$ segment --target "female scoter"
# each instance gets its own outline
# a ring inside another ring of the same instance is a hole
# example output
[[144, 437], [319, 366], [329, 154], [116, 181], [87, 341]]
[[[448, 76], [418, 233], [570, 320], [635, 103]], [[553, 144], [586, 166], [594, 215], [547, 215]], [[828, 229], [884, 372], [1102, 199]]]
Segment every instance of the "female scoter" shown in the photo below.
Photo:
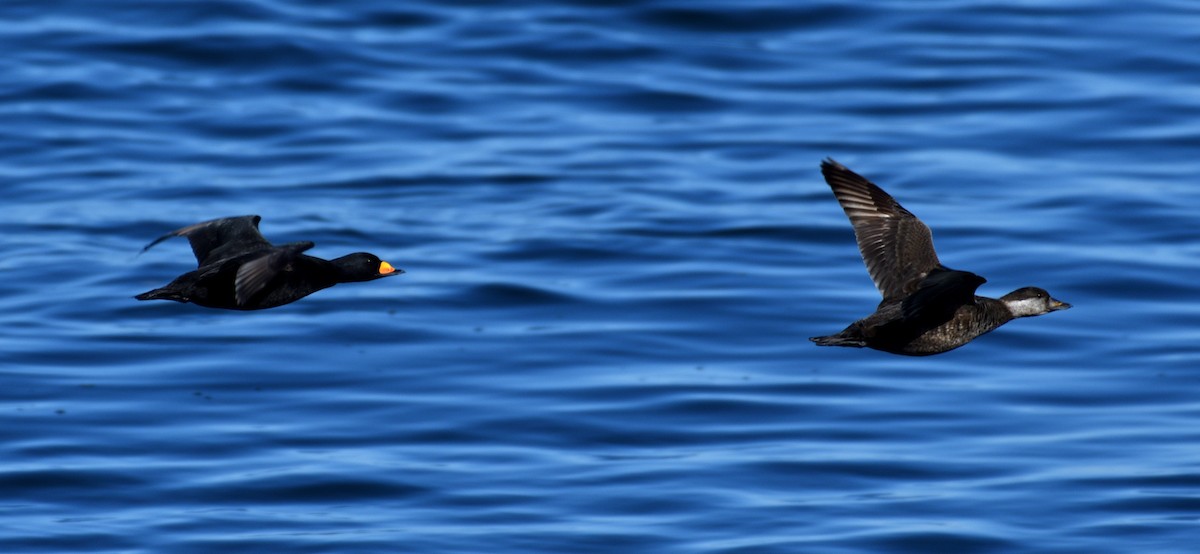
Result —
[[369, 253], [354, 253], [331, 260], [326, 260], [301, 254], [314, 246], [314, 242], [304, 241], [274, 246], [259, 233], [258, 226], [261, 218], [255, 215], [216, 219], [182, 228], [160, 237], [145, 247], [143, 252], [168, 238], [181, 236], [188, 238], [199, 266], [196, 270], [183, 274], [167, 285], [135, 296], [139, 300], [163, 299], [215, 308], [238, 310], [255, 310], [271, 308], [291, 303], [317, 291], [342, 283], [368, 281], [405, 272]]
[[833, 160], [827, 158], [821, 165], [822, 173], [852, 224], [861, 254], [870, 276], [884, 298], [874, 313], [853, 323], [838, 334], [809, 339], [821, 346], [867, 347], [891, 353], [918, 356], [937, 354], [957, 348], [1015, 318], [1040, 315], [1053, 311], [1067, 309], [1070, 305], [1052, 298], [1044, 289], [1027, 286], [1003, 296], [999, 300], [975, 295], [976, 289], [987, 280], [973, 273], [950, 269], [941, 264], [935, 252], [929, 228], [876, 185]]

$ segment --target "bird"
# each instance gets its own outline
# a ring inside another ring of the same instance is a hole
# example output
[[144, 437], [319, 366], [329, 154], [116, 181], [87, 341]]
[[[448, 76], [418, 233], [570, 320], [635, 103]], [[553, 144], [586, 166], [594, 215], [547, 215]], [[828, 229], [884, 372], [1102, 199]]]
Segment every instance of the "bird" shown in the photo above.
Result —
[[258, 214], [214, 219], [184, 227], [161, 236], [144, 247], [141, 253], [166, 240], [175, 237], [187, 237], [198, 264], [198, 269], [182, 274], [165, 286], [134, 296], [138, 300], [169, 300], [212, 308], [235, 310], [260, 310], [286, 305], [318, 291], [341, 283], [369, 281], [405, 273], [370, 253], [360, 252], [329, 260], [302, 254], [314, 246], [314, 242], [304, 241], [275, 245], [267, 241], [258, 229], [261, 218]]
[[866, 347], [899, 355], [922, 356], [938, 354], [958, 348], [1016, 318], [1035, 316], [1070, 308], [1069, 304], [1056, 299], [1039, 287], [1022, 287], [996, 299], [976, 295], [977, 288], [987, 280], [972, 272], [950, 269], [941, 263], [935, 251], [930, 228], [879, 187], [831, 158], [826, 158], [821, 165], [822, 174], [852, 224], [860, 252], [869, 274], [882, 296], [875, 312], [854, 322], [837, 334], [809, 338], [819, 346]]

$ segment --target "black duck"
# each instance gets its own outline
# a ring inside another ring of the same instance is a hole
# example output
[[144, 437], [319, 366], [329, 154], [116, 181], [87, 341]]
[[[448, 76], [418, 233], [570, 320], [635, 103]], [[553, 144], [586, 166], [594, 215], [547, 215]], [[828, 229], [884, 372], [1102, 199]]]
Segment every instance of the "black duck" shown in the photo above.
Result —
[[184, 274], [167, 285], [135, 296], [139, 300], [163, 299], [215, 308], [238, 310], [260, 310], [288, 304], [320, 290], [342, 283], [367, 281], [405, 273], [369, 253], [355, 253], [329, 260], [303, 255], [315, 243], [307, 241], [295, 242], [276, 246], [267, 241], [258, 230], [260, 216], [249, 215], [216, 219], [182, 228], [160, 237], [145, 247], [142, 252], [171, 237], [188, 237], [199, 267], [195, 270]]

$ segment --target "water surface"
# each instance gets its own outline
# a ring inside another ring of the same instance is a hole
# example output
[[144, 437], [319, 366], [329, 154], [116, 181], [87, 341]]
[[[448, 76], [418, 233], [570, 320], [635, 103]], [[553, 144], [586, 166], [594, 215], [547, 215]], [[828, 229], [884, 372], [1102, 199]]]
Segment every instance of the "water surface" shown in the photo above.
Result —
[[[1200, 58], [1194, 54], [1200, 13], [1184, 2], [1016, 4], [969, 1], [863, 6], [830, 2], [570, 2], [538, 7], [490, 7], [468, 2], [358, 2], [326, 5], [303, 2], [8, 2], [0, 10], [3, 216], [0, 220], [0, 409], [7, 416], [0, 440], [0, 550], [7, 552], [1181, 552], [1194, 545], [1200, 508], [1197, 239]], [[813, 346], [806, 337], [836, 332], [879, 301], [856, 252], [850, 227], [817, 170], [828, 155], [877, 181], [932, 227], [943, 262], [989, 278], [980, 293], [995, 297], [1027, 284], [1044, 287], [1076, 308], [1011, 324], [957, 351], [927, 359]], [[367, 249], [409, 272], [393, 280], [340, 286], [273, 311], [238, 313], [130, 298], [191, 268], [189, 247], [179, 239], [134, 257], [147, 242], [171, 229], [209, 218], [253, 213], [271, 241], [313, 240], [322, 258]]]

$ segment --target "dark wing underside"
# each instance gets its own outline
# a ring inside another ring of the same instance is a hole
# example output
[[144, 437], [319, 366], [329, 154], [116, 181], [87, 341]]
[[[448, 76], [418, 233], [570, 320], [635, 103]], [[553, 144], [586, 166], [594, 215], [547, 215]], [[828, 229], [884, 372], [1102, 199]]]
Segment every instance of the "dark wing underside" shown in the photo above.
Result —
[[931, 271], [928, 276], [921, 280], [912, 294], [904, 298], [901, 304], [901, 313], [904, 320], [910, 322], [925, 322], [939, 324], [950, 319], [958, 308], [965, 304], [974, 303], [976, 290], [987, 280], [971, 272], [938, 268]]
[[308, 241], [289, 243], [270, 250], [257, 257], [242, 263], [238, 269], [234, 281], [235, 298], [239, 306], [244, 306], [260, 293], [281, 273], [294, 270], [294, 261], [300, 257], [301, 253], [313, 247], [315, 243]]
[[932, 271], [941, 267], [933, 246], [932, 236], [928, 227], [893, 198], [873, 183], [830, 158], [822, 162], [822, 173], [852, 224], [860, 251], [869, 274], [885, 300], [903, 298], [917, 291], [925, 277]]
[[256, 215], [241, 216], [216, 219], [188, 226], [159, 237], [144, 248], [143, 252], [163, 241], [173, 237], [187, 237], [200, 267], [214, 262], [273, 246], [259, 232], [258, 227], [261, 217]]

